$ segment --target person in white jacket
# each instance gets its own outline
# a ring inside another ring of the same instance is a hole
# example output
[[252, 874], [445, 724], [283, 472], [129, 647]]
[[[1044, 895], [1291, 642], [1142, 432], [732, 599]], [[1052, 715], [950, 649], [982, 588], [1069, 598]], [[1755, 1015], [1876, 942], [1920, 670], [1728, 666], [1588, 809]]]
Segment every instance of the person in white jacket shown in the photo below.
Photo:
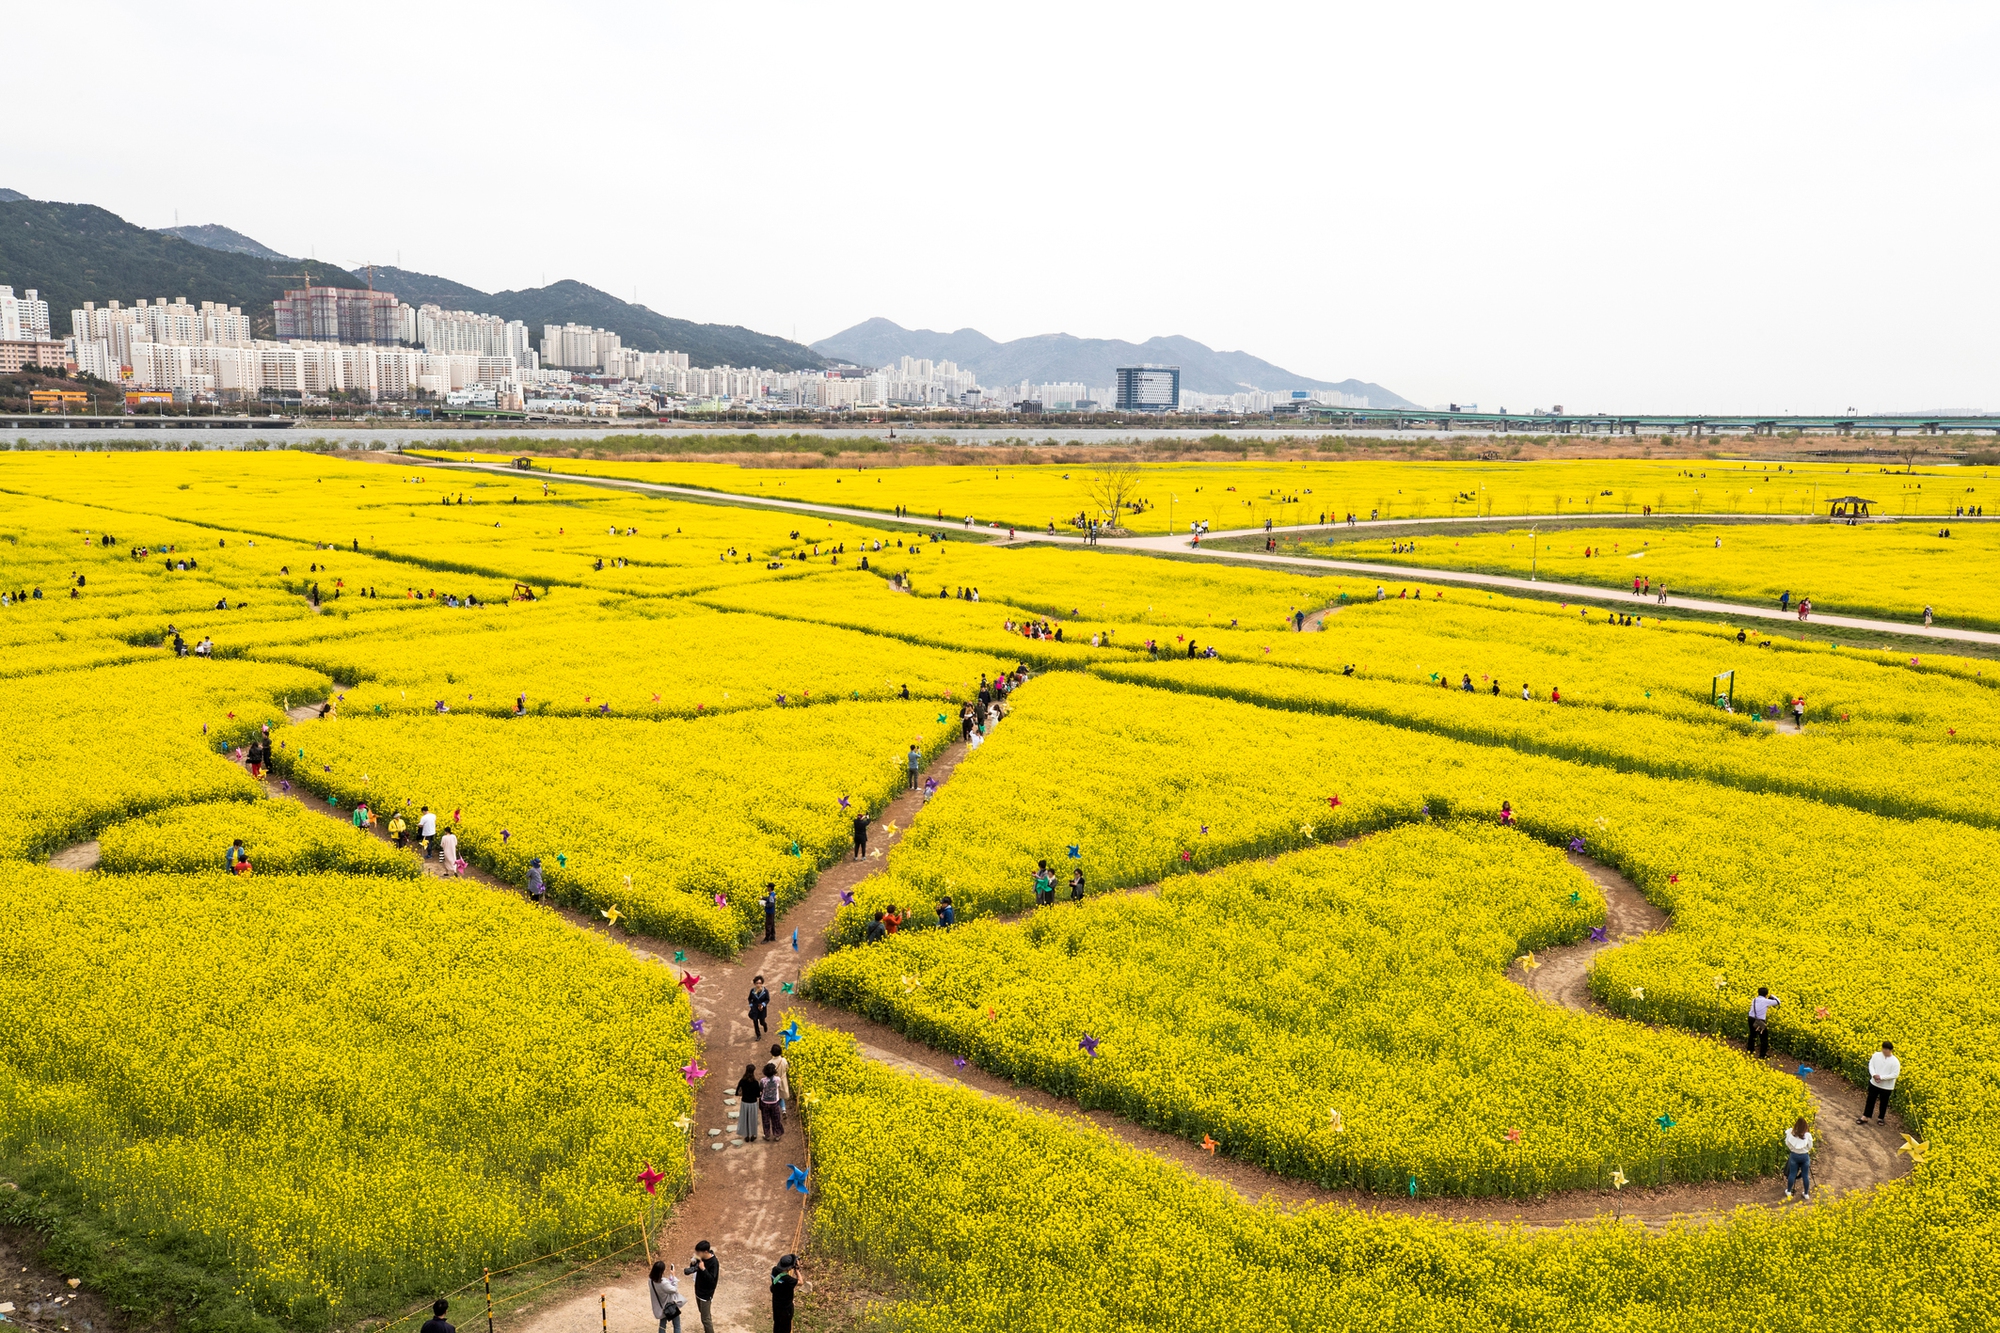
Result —
[[1900, 1062], [1893, 1052], [1893, 1042], [1884, 1041], [1881, 1050], [1871, 1055], [1869, 1062], [1870, 1083], [1864, 1108], [1856, 1123], [1865, 1124], [1870, 1114], [1875, 1114], [1878, 1125], [1885, 1122], [1890, 1100], [1900, 1074]]

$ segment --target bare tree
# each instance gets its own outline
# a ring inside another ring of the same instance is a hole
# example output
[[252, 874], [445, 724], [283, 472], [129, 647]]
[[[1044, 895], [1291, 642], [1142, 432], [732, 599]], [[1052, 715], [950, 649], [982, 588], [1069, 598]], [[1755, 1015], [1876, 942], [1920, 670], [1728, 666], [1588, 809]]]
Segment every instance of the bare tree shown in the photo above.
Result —
[[1101, 465], [1084, 479], [1086, 496], [1093, 507], [1109, 526], [1122, 527], [1122, 517], [1136, 498], [1143, 475], [1141, 467], [1136, 462], [1114, 462]]

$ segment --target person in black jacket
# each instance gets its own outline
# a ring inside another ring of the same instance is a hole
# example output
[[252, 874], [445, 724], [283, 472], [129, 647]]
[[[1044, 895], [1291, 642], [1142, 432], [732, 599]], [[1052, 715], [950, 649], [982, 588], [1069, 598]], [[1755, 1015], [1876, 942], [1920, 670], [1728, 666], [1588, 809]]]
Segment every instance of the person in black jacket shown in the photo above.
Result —
[[702, 1322], [704, 1333], [714, 1333], [712, 1305], [719, 1278], [719, 1262], [709, 1241], [701, 1240], [696, 1244], [692, 1262], [684, 1269], [684, 1274], [694, 1276], [696, 1304]]
[[749, 1008], [748, 1012], [754, 1027], [754, 1037], [759, 1040], [765, 1035], [768, 1025], [767, 1019], [770, 995], [763, 976], [755, 976], [753, 987], [749, 994], [748, 1000]]
[[853, 859], [863, 859], [867, 854], [868, 829], [872, 819], [871, 813], [864, 807], [853, 819]]
[[774, 883], [766, 883], [766, 892], [760, 901], [763, 908], [765, 921], [765, 942], [773, 942], [777, 939], [775, 933], [777, 902]]
[[455, 1333], [455, 1326], [445, 1319], [449, 1306], [448, 1300], [438, 1299], [433, 1304], [433, 1317], [422, 1325], [419, 1333]]
[[790, 1333], [792, 1327], [794, 1298], [798, 1284], [796, 1272], [797, 1260], [796, 1255], [786, 1254], [780, 1258], [778, 1265], [771, 1271], [771, 1290], [774, 1333]]

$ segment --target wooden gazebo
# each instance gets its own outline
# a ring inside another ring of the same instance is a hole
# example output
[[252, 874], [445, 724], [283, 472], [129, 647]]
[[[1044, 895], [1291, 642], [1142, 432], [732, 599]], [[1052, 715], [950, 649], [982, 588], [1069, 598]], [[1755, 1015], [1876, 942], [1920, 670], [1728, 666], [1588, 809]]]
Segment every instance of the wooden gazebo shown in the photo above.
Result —
[[1857, 496], [1848, 496], [1830, 499], [1829, 517], [1869, 517], [1870, 507], [1877, 502]]

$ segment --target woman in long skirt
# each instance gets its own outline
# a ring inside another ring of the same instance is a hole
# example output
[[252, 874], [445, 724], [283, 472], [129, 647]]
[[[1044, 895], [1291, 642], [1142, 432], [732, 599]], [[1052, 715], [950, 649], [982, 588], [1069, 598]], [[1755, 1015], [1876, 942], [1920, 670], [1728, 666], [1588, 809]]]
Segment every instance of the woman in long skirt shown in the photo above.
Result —
[[758, 1136], [761, 1087], [754, 1064], [747, 1064], [735, 1090], [739, 1101], [738, 1112], [738, 1136], [746, 1142], [754, 1142]]

